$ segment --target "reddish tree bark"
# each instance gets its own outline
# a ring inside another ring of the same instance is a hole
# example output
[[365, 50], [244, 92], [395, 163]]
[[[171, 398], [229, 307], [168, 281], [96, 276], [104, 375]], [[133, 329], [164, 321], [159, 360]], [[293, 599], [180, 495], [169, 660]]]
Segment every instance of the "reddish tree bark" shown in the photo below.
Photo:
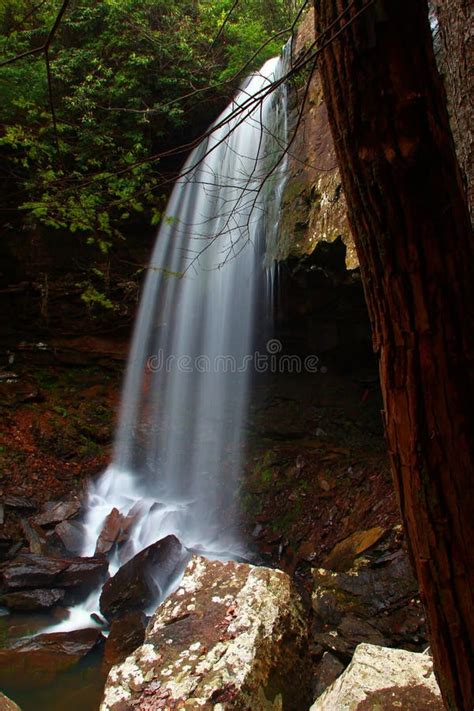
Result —
[[316, 4], [316, 30], [318, 35], [336, 22], [321, 42], [321, 46], [347, 22], [347, 27], [320, 54], [320, 69], [348, 207], [349, 218], [359, 257], [373, 332], [374, 347], [379, 356], [387, 441], [402, 516], [430, 625], [430, 639], [440, 685], [447, 708], [471, 711], [474, 707], [474, 313], [474, 245], [466, 201], [450, 129], [443, 86], [435, 65], [426, 0], [377, 0], [355, 18], [365, 3], [360, 0], [317, 0]]

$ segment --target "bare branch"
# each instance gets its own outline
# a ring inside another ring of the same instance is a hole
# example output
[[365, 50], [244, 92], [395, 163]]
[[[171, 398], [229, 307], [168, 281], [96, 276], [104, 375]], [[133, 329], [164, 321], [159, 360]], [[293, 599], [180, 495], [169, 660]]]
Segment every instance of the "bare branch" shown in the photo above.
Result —
[[227, 14], [224, 19], [214, 39], [209, 47], [208, 52], [210, 52], [216, 44], [222, 33], [226, 25], [240, 1], [241, 0], [235, 0], [232, 6]]
[[58, 134], [56, 114], [55, 110], [53, 93], [52, 88], [52, 80], [51, 73], [49, 56], [49, 52], [46, 47], [44, 51], [45, 56], [45, 60], [47, 72], [48, 92], [51, 115], [53, 123], [53, 128], [55, 141], [56, 151], [59, 158], [60, 153], [59, 140]]
[[[205, 184], [205, 175], [202, 180], [194, 174], [207, 156], [215, 150], [235, 131], [264, 100], [268, 96], [284, 83], [296, 77], [306, 67], [310, 66], [310, 75], [306, 83], [302, 104], [299, 108], [297, 123], [287, 144], [282, 146], [279, 138], [273, 137], [283, 151], [257, 189], [252, 182], [255, 171], [255, 165], [241, 188], [240, 209], [250, 209], [247, 222], [247, 227], [256, 209], [259, 195], [266, 183], [279, 167], [287, 154], [291, 155], [291, 148], [302, 119], [303, 110], [306, 103], [311, 79], [320, 53], [346, 29], [363, 12], [373, 5], [376, 0], [369, 0], [343, 24], [338, 27], [338, 23], [352, 10], [356, 0], [352, 0], [334, 21], [298, 56], [284, 76], [262, 88], [255, 94], [233, 108], [223, 119], [219, 120], [200, 136], [192, 141], [155, 154], [113, 171], [113, 177], [125, 174], [141, 166], [154, 163], [165, 157], [176, 156], [190, 152], [223, 126], [228, 126], [224, 136], [217, 142], [201, 153], [193, 164], [182, 170], [178, 176], [177, 181], [195, 180]], [[56, 116], [53, 98], [49, 62], [48, 49], [70, 0], [64, 0], [60, 11], [44, 45], [18, 56], [14, 61], [20, 57], [43, 51], [45, 55], [48, 77], [48, 90], [57, 150], [59, 154], [59, 145]], [[60, 177], [57, 181], [65, 193], [98, 183], [98, 190], [110, 177], [99, 172], [79, 182], [75, 179]], [[258, 49], [239, 71], [239, 73], [252, 62], [263, 48], [276, 38], [291, 32], [292, 38], [297, 23], [309, 0], [305, 0], [294, 21], [290, 27], [277, 33]], [[134, 198], [151, 194], [169, 184], [176, 182], [176, 176], [168, 177], [160, 176], [157, 183], [133, 194]], [[211, 89], [216, 86], [193, 90], [165, 105], [159, 110]], [[231, 255], [236, 256], [240, 239], [246, 243], [241, 236], [237, 241], [231, 240]], [[224, 229], [233, 229], [231, 209], [226, 217]], [[128, 202], [129, 197], [109, 202], [111, 208]], [[219, 234], [207, 241], [205, 249], [223, 233], [219, 229]], [[192, 265], [203, 251], [199, 251], [187, 268]], [[236, 78], [237, 74], [233, 77], [219, 85], [229, 83]], [[249, 196], [251, 201], [244, 201], [244, 196]], [[209, 182], [210, 188], [217, 183]], [[315, 166], [310, 166], [315, 170], [320, 170]], [[229, 258], [230, 254], [225, 257], [224, 262]], [[235, 125], [229, 126], [231, 120]]]

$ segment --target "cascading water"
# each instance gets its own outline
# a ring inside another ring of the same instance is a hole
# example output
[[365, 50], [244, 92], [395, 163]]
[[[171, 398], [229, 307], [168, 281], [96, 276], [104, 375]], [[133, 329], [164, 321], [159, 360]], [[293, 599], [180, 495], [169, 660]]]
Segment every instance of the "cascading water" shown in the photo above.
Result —
[[[92, 555], [105, 518], [114, 506], [126, 516], [132, 510], [135, 520], [129, 539], [111, 563], [111, 573], [140, 550], [172, 532], [185, 546], [231, 557], [244, 554], [245, 548], [238, 532], [238, 506], [236, 494], [245, 440], [243, 431], [248, 402], [256, 334], [268, 329], [272, 308], [272, 268], [265, 260], [265, 242], [277, 233], [285, 160], [287, 102], [285, 83], [270, 94], [271, 83], [284, 75], [286, 60], [277, 58], [267, 61], [260, 72], [253, 74], [215, 124], [209, 135], [190, 156], [169, 201], [150, 264], [139, 310], [126, 376], [112, 463], [98, 481], [90, 486], [83, 555]], [[97, 594], [82, 607], [83, 622], [97, 606]]]

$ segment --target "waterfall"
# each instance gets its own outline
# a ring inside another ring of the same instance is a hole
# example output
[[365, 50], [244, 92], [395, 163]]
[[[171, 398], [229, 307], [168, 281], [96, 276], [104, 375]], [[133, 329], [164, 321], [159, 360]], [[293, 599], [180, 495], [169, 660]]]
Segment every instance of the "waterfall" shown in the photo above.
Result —
[[147, 272], [127, 368], [111, 466], [89, 488], [84, 555], [92, 555], [104, 520], [114, 506], [126, 515], [132, 510], [135, 520], [129, 539], [111, 565], [111, 572], [144, 547], [173, 532], [186, 547], [226, 555], [241, 555], [246, 548], [238, 529], [238, 486], [245, 448], [244, 429], [253, 370], [253, 356], [257, 337], [271, 332], [273, 268], [265, 258], [266, 242], [274, 240], [278, 227], [280, 201], [285, 170], [287, 100], [285, 83], [271, 93], [271, 82], [284, 76], [287, 54], [271, 60], [250, 77], [189, 158], [172, 193]]

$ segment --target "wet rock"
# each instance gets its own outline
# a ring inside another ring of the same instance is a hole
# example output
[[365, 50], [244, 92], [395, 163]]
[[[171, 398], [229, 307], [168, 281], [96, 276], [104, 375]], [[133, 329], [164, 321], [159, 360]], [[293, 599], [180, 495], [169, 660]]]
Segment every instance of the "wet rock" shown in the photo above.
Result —
[[[116, 540], [117, 544], [127, 544], [129, 541], [130, 534], [136, 522], [144, 515], [146, 515], [146, 507], [142, 501], [137, 501], [128, 512], [126, 516], [124, 516], [121, 522], [121, 530]], [[120, 558], [127, 553], [127, 545], [120, 548]]]
[[124, 535], [128, 535], [132, 529], [135, 523], [140, 517], [144, 511], [144, 505], [142, 501], [137, 501], [128, 512], [123, 522], [122, 526], [122, 530]]
[[98, 538], [95, 551], [95, 555], [106, 554], [110, 551], [119, 538], [119, 537], [123, 530], [124, 523], [126, 519], [118, 510], [117, 508], [114, 508], [106, 518], [101, 532]]
[[2, 571], [3, 587], [8, 591], [36, 588], [77, 588], [77, 595], [85, 594], [91, 589], [97, 585], [105, 578], [108, 568], [108, 562], [102, 558], [54, 558], [33, 554], [23, 553], [10, 562], [3, 565]]
[[82, 629], [73, 631], [38, 635], [33, 637], [17, 641], [8, 648], [0, 650], [0, 683], [21, 683], [27, 677], [30, 683], [45, 685], [51, 683], [57, 673], [69, 668], [75, 664], [98, 644], [101, 638], [101, 633], [99, 629]]
[[148, 619], [146, 615], [140, 611], [136, 611], [128, 614], [113, 621], [110, 627], [110, 631], [105, 644], [104, 655], [104, 659], [107, 665], [111, 665], [119, 663], [123, 661], [139, 647], [144, 641], [146, 628]]
[[336, 545], [327, 557], [323, 562], [323, 567], [329, 570], [342, 572], [349, 569], [352, 565], [356, 557], [374, 545], [381, 539], [385, 532], [383, 528], [378, 526], [367, 530], [356, 532]]
[[136, 708], [211, 708], [260, 711], [285, 708], [289, 711], [300, 711], [309, 706], [309, 657], [307, 649], [307, 626], [300, 599], [289, 576], [281, 571], [234, 562], [209, 561], [196, 555], [188, 565], [180, 587], [157, 609], [148, 626], [144, 644], [120, 665], [113, 667], [109, 674], [101, 711], [114, 711]]
[[66, 551], [77, 555], [81, 553], [85, 536], [84, 526], [80, 522], [72, 521], [62, 521], [61, 523], [57, 524], [54, 530], [60, 540]]
[[108, 561], [100, 557], [78, 557], [70, 560], [68, 567], [62, 572], [58, 583], [61, 587], [75, 589], [69, 593], [76, 601], [105, 580], [108, 570]]
[[37, 515], [34, 519], [34, 523], [40, 526], [46, 526], [59, 523], [63, 521], [74, 517], [81, 510], [81, 503], [77, 498], [76, 500], [66, 501], [61, 501], [54, 504], [43, 512]]
[[47, 538], [43, 530], [39, 527], [25, 519], [21, 519], [21, 527], [28, 543], [30, 552], [34, 554], [41, 555], [47, 554], [49, 552], [49, 548]]
[[381, 563], [360, 558], [349, 571], [343, 573], [320, 569], [313, 571], [314, 585], [311, 603], [316, 617], [314, 640], [326, 649], [349, 659], [359, 642], [391, 646], [406, 646], [415, 651], [421, 649], [426, 639], [424, 612], [417, 596], [417, 587], [407, 555], [401, 549]]
[[93, 612], [95, 613], [91, 613], [90, 618], [90, 619], [98, 624], [103, 627], [107, 625], [107, 624], [106, 620], [97, 613]]
[[185, 550], [175, 536], [170, 535], [145, 548], [119, 569], [117, 573], [104, 584], [100, 599], [100, 610], [110, 621], [131, 611], [142, 610], [155, 601], [158, 601], [171, 578], [185, 558]]
[[10, 699], [2, 693], [0, 691], [0, 711], [21, 711], [20, 707]]
[[12, 590], [25, 588], [50, 587], [54, 587], [62, 572], [67, 568], [69, 561], [61, 559], [57, 559], [35, 554], [22, 553], [13, 560], [4, 566], [2, 572], [2, 579], [4, 587], [8, 590]]
[[313, 704], [310, 711], [370, 711], [374, 709], [400, 708], [404, 711], [419, 711], [424, 708], [433, 711], [445, 711], [433, 670], [432, 660], [428, 655], [364, 644], [360, 644], [357, 648], [351, 663], [346, 670]]
[[48, 609], [61, 602], [64, 599], [65, 591], [60, 589], [36, 589], [32, 590], [28, 590], [11, 593], [4, 595], [1, 600], [2, 604], [11, 610], [20, 611], [32, 611]]
[[29, 510], [33, 510], [37, 509], [37, 505], [29, 498], [24, 496], [11, 494], [4, 497], [3, 500], [5, 507], [22, 509]]
[[342, 662], [329, 652], [325, 652], [322, 657], [316, 668], [315, 675], [315, 681], [313, 689], [313, 694], [314, 698], [318, 698], [342, 673], [346, 667]]

